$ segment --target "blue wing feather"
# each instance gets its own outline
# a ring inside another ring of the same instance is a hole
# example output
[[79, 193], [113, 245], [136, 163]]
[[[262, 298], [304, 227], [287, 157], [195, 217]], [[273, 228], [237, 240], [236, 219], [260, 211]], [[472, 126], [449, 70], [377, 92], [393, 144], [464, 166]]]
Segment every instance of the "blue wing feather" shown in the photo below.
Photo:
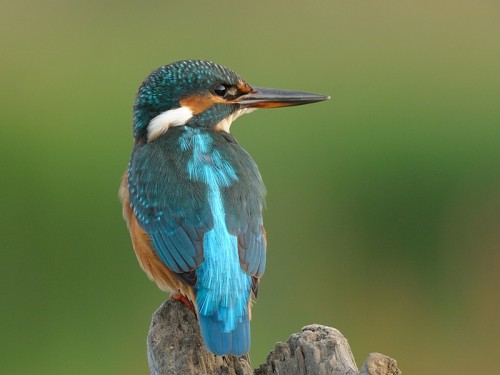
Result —
[[238, 145], [236, 141], [230, 134], [226, 134], [224, 139], [225, 144], [220, 146], [221, 153], [227, 160], [231, 160], [238, 176], [238, 182], [224, 189], [226, 220], [226, 225], [230, 233], [238, 237], [238, 247], [241, 266], [247, 273], [258, 278], [263, 275], [266, 261], [265, 240], [263, 229], [263, 223], [262, 212], [265, 206], [265, 200], [266, 190], [256, 164], [247, 152]]
[[160, 258], [168, 268], [177, 273], [189, 272], [196, 269], [203, 261], [203, 233], [211, 229], [213, 225], [213, 220], [206, 196], [206, 187], [202, 184], [191, 181], [186, 170], [181, 168], [182, 163], [178, 159], [179, 155], [174, 152], [177, 142], [175, 137], [160, 137], [154, 142], [136, 145], [133, 152], [128, 171], [128, 179], [131, 203], [139, 223], [151, 236], [155, 250]]

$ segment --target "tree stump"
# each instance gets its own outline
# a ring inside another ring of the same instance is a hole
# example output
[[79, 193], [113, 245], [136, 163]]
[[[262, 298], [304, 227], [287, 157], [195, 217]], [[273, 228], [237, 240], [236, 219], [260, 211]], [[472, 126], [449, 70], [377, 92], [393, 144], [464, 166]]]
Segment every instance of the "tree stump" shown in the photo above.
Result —
[[207, 351], [202, 341], [197, 320], [193, 312], [185, 307], [183, 303], [169, 300], [161, 305], [153, 315], [147, 341], [148, 362], [152, 375], [209, 375], [216, 374], [239, 375], [303, 375], [307, 374], [322, 375], [397, 375], [401, 374], [394, 359], [378, 353], [370, 353], [359, 372], [350, 348], [344, 336], [334, 328], [315, 324], [304, 327], [300, 333], [293, 334], [286, 343], [277, 343], [274, 350], [268, 355], [266, 362], [253, 371], [248, 356], [217, 356]]

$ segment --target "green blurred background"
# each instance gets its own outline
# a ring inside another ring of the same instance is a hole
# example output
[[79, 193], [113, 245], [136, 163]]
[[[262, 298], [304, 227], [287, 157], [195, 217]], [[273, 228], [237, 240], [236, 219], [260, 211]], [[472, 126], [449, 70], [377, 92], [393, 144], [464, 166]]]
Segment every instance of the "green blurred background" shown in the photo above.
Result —
[[262, 110], [238, 120], [232, 127], [235, 136], [257, 161], [268, 189], [268, 208], [264, 217], [268, 234], [268, 266], [254, 311], [252, 357], [256, 367], [277, 342], [309, 323], [321, 323], [339, 328], [349, 340], [359, 366], [369, 352], [376, 351], [395, 357], [405, 374], [481, 373], [491, 371], [500, 339], [500, 9], [498, 1], [400, 1], [278, 1], [272, 2], [49, 1], [2, 1], [0, 16], [1, 115], [1, 261], [0, 374], [147, 374], [145, 342], [151, 314], [166, 297], [141, 271], [134, 256], [117, 197], [118, 186], [131, 150], [131, 108], [138, 85], [155, 67], [184, 58], [210, 59], [235, 69], [252, 84], [330, 94], [330, 102], [280, 110]]

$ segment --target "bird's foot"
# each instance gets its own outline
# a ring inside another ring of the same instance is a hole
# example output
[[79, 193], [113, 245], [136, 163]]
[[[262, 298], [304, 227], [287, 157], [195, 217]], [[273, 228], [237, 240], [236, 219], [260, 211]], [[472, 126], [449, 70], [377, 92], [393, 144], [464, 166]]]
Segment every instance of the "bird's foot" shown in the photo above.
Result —
[[194, 306], [192, 302], [188, 299], [186, 295], [180, 293], [178, 294], [171, 294], [170, 297], [171, 300], [178, 301], [182, 302], [187, 308], [194, 311]]

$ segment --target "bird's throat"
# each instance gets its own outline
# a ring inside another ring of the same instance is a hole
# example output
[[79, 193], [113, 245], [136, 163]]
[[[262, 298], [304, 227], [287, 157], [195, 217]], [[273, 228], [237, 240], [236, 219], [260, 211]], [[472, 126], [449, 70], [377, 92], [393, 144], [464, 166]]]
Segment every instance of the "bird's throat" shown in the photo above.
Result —
[[230, 127], [233, 121], [234, 121], [239, 117], [244, 114], [250, 113], [256, 110], [258, 108], [240, 108], [235, 111], [221, 121], [215, 126], [215, 130], [220, 131], [225, 131], [226, 133], [230, 133]]

